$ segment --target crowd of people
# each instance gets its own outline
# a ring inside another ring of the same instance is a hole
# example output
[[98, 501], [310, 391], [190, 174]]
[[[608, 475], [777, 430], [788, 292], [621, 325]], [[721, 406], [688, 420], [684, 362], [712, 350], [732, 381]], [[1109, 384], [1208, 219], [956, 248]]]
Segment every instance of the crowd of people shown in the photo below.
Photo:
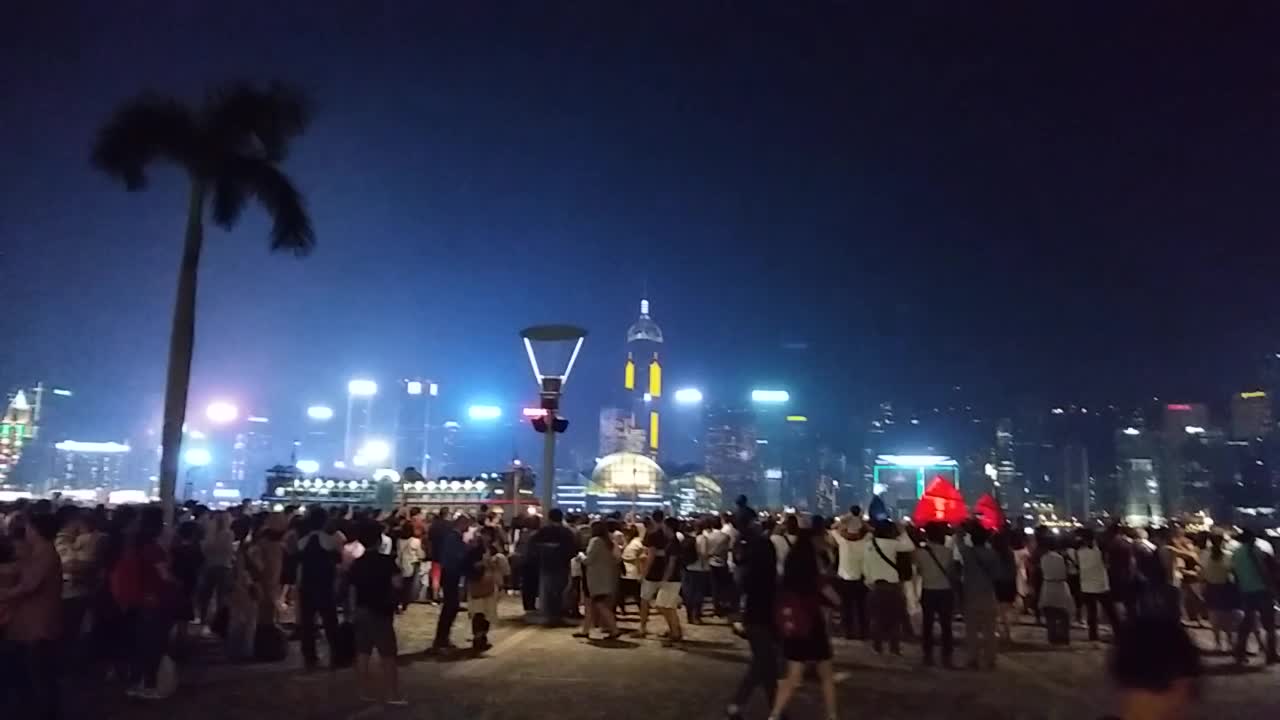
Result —
[[[1098, 642], [1100, 618], [1115, 629], [1138, 620], [1210, 625], [1216, 647], [1247, 663], [1252, 638], [1266, 663], [1280, 662], [1275, 645], [1274, 612], [1279, 574], [1272, 545], [1250, 532], [1188, 534], [1179, 528], [1052, 531], [991, 530], [974, 521], [955, 528], [937, 522], [922, 528], [864, 516], [857, 506], [837, 518], [757, 513], [740, 497], [733, 511], [693, 518], [564, 515], [559, 509], [507, 523], [485, 507], [470, 512], [311, 507], [272, 512], [245, 506], [215, 511], [190, 503], [168, 525], [158, 505], [83, 508], [42, 501], [9, 506], [0, 513], [0, 669], [35, 718], [58, 717], [58, 678], [75, 673], [104, 673], [141, 701], [171, 694], [176, 660], [182, 660], [195, 634], [217, 639], [231, 660], [281, 661], [296, 638], [305, 669], [355, 667], [361, 697], [400, 705], [395, 617], [417, 601], [440, 605], [431, 653], [454, 652], [453, 629], [465, 596], [473, 652], [485, 652], [503, 594], [519, 595], [527, 619], [553, 627], [575, 623], [577, 637], [616, 640], [624, 634], [618, 622], [635, 610], [635, 636], [648, 636], [653, 614], [663, 619], [662, 642], [679, 646], [689, 625], [703, 624], [712, 613], [747, 641], [751, 661], [725, 712], [737, 719], [757, 689], [763, 692], [774, 717], [780, 717], [807, 671], [817, 675], [828, 717], [837, 717], [831, 639], [868, 642], [874, 651], [901, 655], [904, 638], [919, 636], [922, 664], [956, 666], [953, 627], [963, 621], [966, 667], [991, 671], [1017, 617], [1025, 616], [1044, 626], [1048, 643], [1069, 644], [1074, 626]], [[317, 639], [324, 635], [323, 664]]]

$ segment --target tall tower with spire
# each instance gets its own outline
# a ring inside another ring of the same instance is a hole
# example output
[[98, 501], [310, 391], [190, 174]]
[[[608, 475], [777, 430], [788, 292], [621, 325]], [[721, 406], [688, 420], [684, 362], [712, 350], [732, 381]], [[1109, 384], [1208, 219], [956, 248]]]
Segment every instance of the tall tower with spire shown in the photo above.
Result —
[[[658, 353], [665, 339], [662, 331], [649, 315], [650, 307], [647, 298], [640, 301], [640, 315], [626, 333], [627, 358], [624, 367], [624, 388], [630, 398], [634, 427], [640, 428], [647, 427], [645, 449], [645, 454], [657, 458], [660, 446], [660, 411], [662, 395], [662, 370]], [[647, 365], [647, 383], [638, 382], [637, 365], [642, 367]]]
[[23, 390], [18, 390], [9, 400], [3, 416], [0, 420], [0, 486], [5, 486], [22, 456], [23, 446], [35, 436], [34, 409]]

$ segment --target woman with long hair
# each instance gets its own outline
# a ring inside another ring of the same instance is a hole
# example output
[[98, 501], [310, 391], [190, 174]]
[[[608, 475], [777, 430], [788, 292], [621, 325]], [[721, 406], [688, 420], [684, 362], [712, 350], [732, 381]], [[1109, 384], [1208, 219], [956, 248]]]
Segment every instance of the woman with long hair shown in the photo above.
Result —
[[997, 558], [997, 575], [993, 578], [997, 603], [997, 628], [1000, 636], [1007, 644], [1012, 642], [1011, 624], [1018, 595], [1018, 561], [1010, 541], [1011, 529], [1006, 527], [991, 535], [991, 547]]
[[795, 540], [784, 565], [778, 611], [784, 657], [787, 661], [786, 673], [779, 687], [770, 716], [771, 720], [776, 720], [782, 716], [792, 696], [801, 683], [807, 666], [816, 666], [828, 720], [835, 720], [837, 712], [832, 663], [832, 649], [822, 604], [838, 606], [840, 601], [820, 570], [817, 550], [810, 529], [797, 530]]

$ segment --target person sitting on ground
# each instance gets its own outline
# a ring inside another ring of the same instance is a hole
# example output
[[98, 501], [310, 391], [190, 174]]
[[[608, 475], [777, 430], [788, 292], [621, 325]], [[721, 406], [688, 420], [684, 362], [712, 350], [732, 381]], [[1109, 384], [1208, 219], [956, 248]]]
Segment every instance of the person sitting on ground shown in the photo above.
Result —
[[371, 667], [371, 657], [374, 650], [378, 652], [384, 697], [387, 704], [402, 706], [408, 704], [399, 691], [397, 663], [398, 647], [394, 624], [401, 575], [394, 557], [378, 552], [382, 539], [382, 527], [375, 522], [367, 521], [359, 529], [360, 540], [366, 551], [352, 564], [349, 576], [351, 605], [354, 609], [354, 628], [357, 657], [356, 664], [357, 678], [362, 699], [368, 701], [377, 696], [373, 690], [375, 682]]
[[1118, 629], [1108, 664], [1109, 675], [1118, 692], [1118, 715], [1108, 717], [1104, 720], [1179, 720], [1188, 717], [1199, 695], [1199, 683], [1202, 672], [1199, 649], [1175, 617], [1144, 617], [1132, 621]]

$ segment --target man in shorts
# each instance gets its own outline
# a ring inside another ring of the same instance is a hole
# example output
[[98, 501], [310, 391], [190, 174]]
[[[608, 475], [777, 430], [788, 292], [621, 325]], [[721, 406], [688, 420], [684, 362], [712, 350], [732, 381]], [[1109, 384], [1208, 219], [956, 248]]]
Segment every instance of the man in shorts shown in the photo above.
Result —
[[668, 631], [664, 639], [674, 644], [683, 640], [683, 634], [678, 609], [680, 605], [683, 567], [681, 560], [681, 552], [680, 541], [677, 534], [678, 524], [675, 518], [665, 518], [665, 535], [666, 543], [663, 558], [661, 579], [658, 583], [658, 589], [652, 604], [666, 620]]
[[641, 563], [643, 571], [640, 594], [640, 611], [639, 628], [635, 635], [639, 637], [647, 636], [647, 627], [649, 614], [659, 592], [666, 565], [666, 547], [668, 543], [664, 521], [665, 514], [660, 510], [655, 510], [646, 526], [643, 542], [644, 554]]
[[356, 663], [357, 674], [362, 700], [372, 700], [375, 696], [374, 687], [376, 683], [371, 668], [371, 656], [374, 650], [378, 652], [385, 702], [390, 705], [402, 706], [407, 704], [399, 690], [397, 662], [398, 649], [394, 625], [394, 618], [401, 580], [401, 573], [394, 557], [378, 552], [382, 538], [381, 526], [369, 521], [359, 529], [359, 539], [367, 551], [352, 564], [349, 573], [351, 605], [354, 609], [354, 629], [357, 658]]

